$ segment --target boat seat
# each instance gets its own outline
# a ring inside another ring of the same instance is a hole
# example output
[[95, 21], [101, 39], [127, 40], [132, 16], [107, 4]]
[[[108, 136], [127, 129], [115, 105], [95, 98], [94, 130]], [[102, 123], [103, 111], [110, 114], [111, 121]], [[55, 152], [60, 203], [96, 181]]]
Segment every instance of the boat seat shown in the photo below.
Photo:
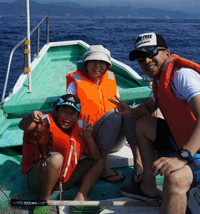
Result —
[[[36, 109], [41, 110], [44, 114], [52, 112], [54, 104], [58, 99], [61, 96], [54, 96], [56, 97], [51, 97], [40, 99], [27, 99], [18, 101], [10, 99], [4, 103], [4, 110], [7, 115], [7, 117], [4, 116], [4, 112], [0, 110], [0, 135], [1, 141], [0, 148], [18, 146], [22, 145], [23, 133], [23, 131], [18, 127], [19, 123], [24, 116], [29, 114], [35, 110]], [[26, 106], [26, 109], [23, 107]]]
[[1, 141], [0, 148], [11, 147], [15, 146], [19, 146], [22, 145], [23, 133], [24, 132], [20, 129], [19, 129], [18, 125], [22, 118], [18, 118], [10, 119], [11, 118], [4, 120], [0, 125], [0, 135]]
[[[12, 99], [12, 98], [4, 103], [4, 107], [3, 105], [5, 111], [9, 116], [9, 118], [12, 118], [23, 117], [28, 114], [29, 114], [35, 110], [36, 109], [40, 110], [44, 113], [48, 113], [51, 112], [55, 103], [58, 99], [61, 96], [55, 96], [53, 97], [38, 98], [28, 99], [22, 99], [18, 100], [16, 99]], [[26, 108], [23, 107], [26, 106]]]

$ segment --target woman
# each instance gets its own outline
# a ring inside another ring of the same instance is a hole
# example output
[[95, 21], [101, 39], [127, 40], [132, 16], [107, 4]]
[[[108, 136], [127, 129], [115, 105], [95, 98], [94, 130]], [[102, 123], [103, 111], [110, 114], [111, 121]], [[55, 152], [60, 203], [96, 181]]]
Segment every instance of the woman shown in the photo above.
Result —
[[[110, 98], [114, 99], [115, 94], [119, 96], [118, 92], [115, 78], [114, 73], [107, 69], [112, 66], [111, 60], [110, 51], [106, 49], [101, 45], [92, 45], [83, 56], [84, 67], [86, 71], [78, 71], [71, 73], [67, 75], [67, 93], [70, 93], [76, 95], [80, 98], [82, 108], [81, 115], [90, 115], [90, 120], [93, 126], [92, 136], [99, 147], [101, 155], [105, 162], [104, 169], [100, 177], [100, 179], [113, 183], [119, 183], [125, 181], [125, 176], [109, 168], [106, 164], [106, 160], [108, 155], [110, 151], [115, 150], [117, 143], [125, 134], [127, 141], [131, 144], [134, 149], [135, 156], [134, 160], [136, 166], [138, 160], [138, 173], [142, 173], [143, 171], [141, 166], [141, 162], [139, 154], [139, 150], [137, 151], [136, 141], [134, 134], [134, 118], [124, 117], [122, 118], [121, 116], [115, 117], [115, 113], [114, 111], [115, 105], [108, 100]], [[135, 173], [134, 179], [136, 182], [140, 180]]]

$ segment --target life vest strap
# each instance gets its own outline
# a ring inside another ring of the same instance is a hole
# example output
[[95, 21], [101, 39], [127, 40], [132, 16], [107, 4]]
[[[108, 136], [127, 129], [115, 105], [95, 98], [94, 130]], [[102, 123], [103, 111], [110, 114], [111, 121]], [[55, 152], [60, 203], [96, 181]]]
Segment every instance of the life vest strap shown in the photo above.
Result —
[[107, 74], [108, 72], [108, 78], [112, 80], [115, 80], [114, 74], [113, 73], [108, 71]]
[[166, 69], [168, 65], [169, 62], [174, 59], [173, 57], [169, 57], [165, 62], [162, 68], [162, 71], [166, 71]]
[[84, 80], [77, 74], [73, 74], [72, 76], [75, 80], [76, 79], [77, 82], [80, 82]]

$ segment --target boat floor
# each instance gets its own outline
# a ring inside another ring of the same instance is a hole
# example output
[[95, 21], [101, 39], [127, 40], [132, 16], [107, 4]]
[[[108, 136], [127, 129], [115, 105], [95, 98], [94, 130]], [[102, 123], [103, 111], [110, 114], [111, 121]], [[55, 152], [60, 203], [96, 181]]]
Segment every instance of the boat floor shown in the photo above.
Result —
[[[88, 196], [91, 200], [103, 200], [128, 201], [132, 200], [133, 201], [137, 201], [137, 200], [124, 197], [120, 196], [120, 191], [121, 187], [131, 185], [132, 181], [133, 169], [134, 169], [133, 164], [133, 157], [130, 149], [128, 144], [124, 144], [126, 145], [118, 152], [113, 153], [109, 154], [107, 161], [108, 166], [115, 169], [117, 171], [126, 175], [126, 180], [122, 183], [117, 184], [113, 184], [100, 180], [98, 180], [91, 190]], [[107, 206], [105, 210], [100, 213], [103, 214], [108, 214], [112, 213], [121, 214], [119, 213], [128, 214], [132, 213], [139, 214], [145, 213], [152, 214], [159, 214], [159, 207], [127, 207], [111, 206]], [[29, 206], [17, 207], [11, 207], [10, 204], [6, 210], [0, 210], [0, 214], [32, 214], [34, 207]], [[73, 200], [74, 197], [78, 189], [79, 185], [74, 186], [76, 187], [62, 193], [62, 200]], [[50, 209], [49, 214], [69, 214], [69, 209], [67, 206], [58, 208], [58, 206], [51, 206]], [[160, 196], [162, 197], [162, 192], [163, 176], [156, 176], [156, 181]], [[40, 196], [36, 194], [35, 195], [34, 190], [27, 192], [30, 193], [26, 196], [26, 200], [35, 198], [36, 199]], [[54, 192], [51, 196], [51, 200], [59, 200], [59, 194]], [[17, 188], [15, 189], [21, 188], [16, 185], [13, 179], [13, 185]], [[23, 181], [24, 185], [28, 185], [25, 179], [25, 175]], [[189, 208], [185, 214], [191, 214]], [[192, 202], [197, 203], [194, 199]], [[26, 190], [23, 194], [27, 194]], [[22, 195], [22, 199], [25, 199], [23, 196]], [[198, 206], [195, 204], [196, 208]], [[197, 212], [192, 212], [194, 214]], [[0, 187], [1, 190], [1, 184]], [[200, 188], [199, 191], [200, 194]]]
[[[131, 181], [133, 173], [133, 157], [130, 149], [128, 144], [124, 144], [126, 145], [118, 152], [113, 153], [109, 154], [107, 162], [108, 166], [115, 169], [117, 171], [126, 175], [126, 179], [123, 183], [117, 184], [113, 184], [100, 180], [98, 180], [91, 190], [88, 196], [91, 200], [110, 200], [111, 198], [115, 198], [112, 200], [122, 200], [120, 193], [121, 187], [131, 185]], [[130, 209], [133, 210], [134, 208], [134, 213], [149, 213], [158, 213], [158, 208], [146, 207], [140, 207], [142, 208], [136, 207], [106, 207], [106, 210], [103, 211], [102, 214], [109, 213], [130, 213]], [[32, 214], [34, 207], [27, 206], [19, 207], [12, 207], [10, 206], [5, 210], [0, 211], [0, 214], [8, 213], [11, 214]], [[74, 186], [76, 187], [62, 193], [62, 200], [72, 200], [75, 196], [78, 189], [79, 185]], [[28, 188], [29, 189], [28, 193], [27, 190], [18, 196], [13, 198], [26, 199], [36, 199], [40, 196], [34, 193], [34, 191]], [[162, 190], [163, 177], [157, 175], [156, 180], [159, 189]], [[59, 213], [57, 206], [51, 206], [49, 214], [54, 214]], [[12, 185], [16, 187], [15, 190], [17, 193], [20, 188], [19, 182], [18, 184], [16, 180], [12, 180]], [[54, 192], [51, 196], [52, 200], [59, 200], [59, 194]], [[23, 185], [21, 187], [24, 189], [23, 187], [28, 185], [26, 180], [26, 176], [23, 176], [22, 180]], [[18, 171], [17, 175], [22, 172]], [[66, 206], [66, 214], [68, 208]], [[1, 191], [0, 194], [4, 194]], [[131, 200], [126, 198], [125, 200]]]

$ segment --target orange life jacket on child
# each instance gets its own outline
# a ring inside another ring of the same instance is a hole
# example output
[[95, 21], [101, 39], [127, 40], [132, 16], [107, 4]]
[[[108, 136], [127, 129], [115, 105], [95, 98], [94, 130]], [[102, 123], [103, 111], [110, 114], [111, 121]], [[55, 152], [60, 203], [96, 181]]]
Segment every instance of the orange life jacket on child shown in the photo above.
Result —
[[77, 90], [77, 94], [76, 94], [79, 98], [81, 102], [81, 118], [82, 120], [84, 115], [90, 115], [90, 123], [94, 124], [94, 123], [106, 113], [111, 110], [113, 110], [116, 106], [107, 99], [110, 98], [115, 99], [114, 95], [118, 94], [117, 93], [117, 89], [115, 77], [113, 73], [114, 72], [108, 71], [104, 74], [102, 78], [99, 86], [98, 86], [88, 79], [85, 75], [88, 72], [83, 72], [77, 71], [72, 73], [71, 73], [66, 76], [67, 80], [67, 88], [71, 82], [74, 82], [76, 86]]
[[172, 71], [174, 67], [183, 67], [190, 68], [200, 73], [200, 65], [184, 58], [179, 57], [178, 55], [172, 54], [166, 61], [163, 66], [159, 82], [159, 88], [155, 79], [153, 81], [153, 94], [168, 124], [174, 138], [178, 147], [178, 148], [182, 148], [185, 143], [187, 142], [192, 131], [196, 120], [195, 116], [193, 114], [189, 104], [186, 100], [181, 100], [175, 97], [171, 89], [170, 80]]
[[[86, 143], [82, 136], [82, 129], [79, 125], [77, 121], [72, 128], [72, 132], [70, 136], [66, 134], [58, 128], [53, 119], [53, 115], [52, 114], [48, 114], [50, 121], [50, 130], [52, 133], [53, 137], [53, 141], [52, 152], [58, 152], [62, 154], [64, 158], [64, 161], [63, 166], [59, 180], [59, 183], [63, 183], [67, 182], [75, 168], [80, 158], [84, 152], [86, 148]], [[35, 145], [27, 144], [28, 140], [29, 140], [27, 136], [26, 137], [26, 143], [24, 140], [23, 145], [23, 149], [22, 174], [26, 174], [28, 169], [30, 170], [38, 161], [37, 156], [36, 158], [37, 149]], [[31, 168], [28, 166], [32, 164]]]

